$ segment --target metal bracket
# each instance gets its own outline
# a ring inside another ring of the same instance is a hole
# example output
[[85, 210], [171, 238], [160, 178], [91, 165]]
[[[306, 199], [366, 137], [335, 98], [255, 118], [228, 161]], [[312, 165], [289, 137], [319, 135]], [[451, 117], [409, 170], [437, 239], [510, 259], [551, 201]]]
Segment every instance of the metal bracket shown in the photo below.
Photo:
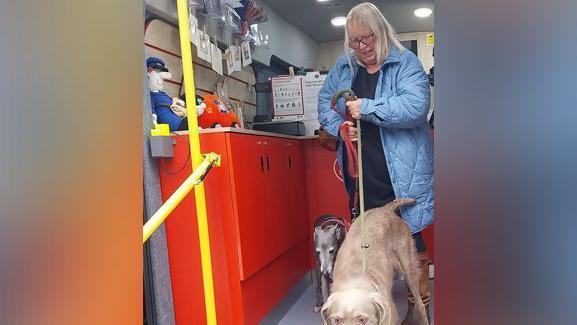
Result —
[[221, 156], [215, 153], [211, 152], [211, 153], [202, 154], [202, 156], [203, 160], [209, 158], [207, 157], [211, 157], [213, 160], [214, 161], [212, 165], [214, 166], [212, 167], [220, 167], [221, 165]]

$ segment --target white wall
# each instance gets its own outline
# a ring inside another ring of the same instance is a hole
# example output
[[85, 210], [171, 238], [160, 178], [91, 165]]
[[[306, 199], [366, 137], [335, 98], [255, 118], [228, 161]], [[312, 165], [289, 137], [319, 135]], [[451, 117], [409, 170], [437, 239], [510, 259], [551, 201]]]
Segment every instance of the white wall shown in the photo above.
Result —
[[145, 9], [155, 14], [172, 23], [177, 24], [178, 21], [176, 5], [176, 0], [145, 0]]
[[257, 0], [257, 4], [263, 8], [267, 13], [268, 17], [268, 21], [259, 26], [260, 29], [271, 37], [267, 49], [263, 47], [255, 49], [253, 54], [254, 58], [263, 63], [269, 64], [270, 58], [273, 54], [288, 62], [297, 66], [302, 66], [306, 68], [312, 68], [316, 66], [318, 54], [318, 45], [314, 40], [291, 24], [287, 22], [259, 0]]
[[[268, 17], [268, 21], [259, 25], [259, 29], [264, 33], [268, 34], [270, 38], [268, 48], [262, 47], [253, 48], [253, 59], [257, 60], [268, 65], [273, 54], [290, 63], [300, 67], [311, 68], [316, 66], [318, 55], [318, 45], [315, 41], [279, 16], [261, 1], [257, 0], [257, 4], [263, 8], [267, 13]], [[177, 23], [176, 0], [145, 0], [147, 10], [173, 23]]]
[[343, 40], [338, 41], [323, 43], [319, 44], [319, 50], [317, 68], [320, 71], [328, 71], [334, 64], [339, 57], [344, 53], [343, 44]]
[[[432, 32], [416, 32], [414, 33], [402, 33], [397, 35], [399, 41], [413, 40], [417, 39], [418, 56], [426, 72], [428, 73], [430, 68], [434, 65], [434, 62], [432, 54], [433, 45], [427, 45], [426, 35]], [[344, 53], [343, 48], [343, 40], [333, 42], [323, 43], [319, 45], [319, 56], [317, 68], [320, 70], [329, 70], [336, 61], [338, 57]]]
[[432, 55], [433, 51], [433, 45], [427, 44], [427, 35], [433, 32], [416, 32], [414, 33], [406, 33], [398, 34], [397, 37], [399, 41], [414, 40], [416, 39], [417, 41], [418, 56], [426, 72], [428, 73], [430, 68], [434, 66], [434, 59]]

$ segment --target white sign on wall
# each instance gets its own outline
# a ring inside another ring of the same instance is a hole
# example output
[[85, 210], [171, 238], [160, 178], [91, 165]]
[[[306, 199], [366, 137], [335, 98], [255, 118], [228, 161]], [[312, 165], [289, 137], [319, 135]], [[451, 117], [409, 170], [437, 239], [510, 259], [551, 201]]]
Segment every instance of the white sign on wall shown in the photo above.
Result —
[[299, 76], [280, 76], [271, 78], [271, 86], [273, 102], [274, 117], [283, 116], [288, 116], [303, 115], [304, 113], [303, 95], [302, 88], [302, 78]]
[[323, 75], [318, 72], [309, 72], [303, 79], [304, 110], [303, 122], [305, 126], [306, 135], [313, 135], [315, 130], [316, 130], [320, 127], [320, 123], [318, 121], [318, 94], [323, 85], [327, 75]]
[[302, 88], [303, 90], [305, 113], [305, 119], [316, 119], [317, 115], [318, 95], [320, 90], [324, 84], [327, 75], [322, 75], [318, 72], [307, 73], [303, 78]]
[[318, 103], [318, 94], [324, 83], [327, 75], [322, 75], [318, 72], [310, 72], [303, 76], [279, 76], [270, 78], [273, 102], [273, 110], [275, 119], [289, 120], [294, 119], [298, 119], [304, 123], [307, 135], [312, 135], [319, 126], [317, 109]]

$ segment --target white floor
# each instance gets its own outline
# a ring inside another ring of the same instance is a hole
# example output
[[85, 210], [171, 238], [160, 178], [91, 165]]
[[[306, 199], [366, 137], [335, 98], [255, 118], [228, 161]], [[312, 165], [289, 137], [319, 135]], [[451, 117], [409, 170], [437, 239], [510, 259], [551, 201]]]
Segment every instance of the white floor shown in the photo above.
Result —
[[[312, 284], [291, 308], [279, 323], [279, 325], [322, 325], [323, 323], [320, 314], [313, 312], [315, 289]], [[404, 282], [400, 281], [396, 281], [393, 290], [393, 294], [399, 314], [404, 316], [400, 318], [403, 319], [406, 312], [407, 304], [406, 298], [407, 292]], [[431, 298], [430, 306], [431, 318], [431, 324], [434, 324], [433, 315], [434, 317], [434, 293]], [[431, 291], [434, 292], [434, 280], [430, 280], [431, 286]]]

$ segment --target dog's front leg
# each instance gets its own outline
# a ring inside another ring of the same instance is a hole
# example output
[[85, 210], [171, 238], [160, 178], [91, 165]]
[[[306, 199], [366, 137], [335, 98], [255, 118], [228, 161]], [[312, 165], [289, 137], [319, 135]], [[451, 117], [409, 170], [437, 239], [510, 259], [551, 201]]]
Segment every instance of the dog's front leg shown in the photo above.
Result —
[[315, 273], [316, 296], [315, 297], [315, 305], [313, 311], [317, 313], [320, 312], [321, 309], [324, 302], [323, 298], [322, 289], [322, 285], [321, 281], [322, 276], [320, 271], [321, 270], [317, 269], [313, 271], [314, 275]]
[[323, 275], [321, 275], [321, 288], [322, 292], [323, 304], [328, 300], [330, 285], [329, 281], [327, 277]]

